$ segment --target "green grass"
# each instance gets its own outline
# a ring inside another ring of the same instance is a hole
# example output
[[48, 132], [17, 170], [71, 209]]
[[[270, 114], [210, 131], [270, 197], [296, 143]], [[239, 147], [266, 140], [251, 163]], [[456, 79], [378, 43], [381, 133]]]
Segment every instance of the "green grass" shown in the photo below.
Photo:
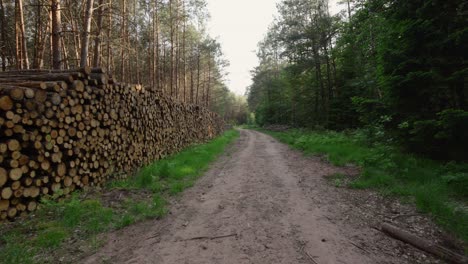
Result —
[[121, 181], [111, 183], [110, 187], [118, 187], [144, 189], [150, 190], [154, 193], [168, 192], [173, 195], [179, 193], [185, 189], [192, 186], [195, 181], [224, 150], [227, 145], [239, 136], [239, 132], [234, 130], [230, 130], [220, 137], [207, 144], [193, 146], [169, 158], [158, 161], [143, 168], [134, 177]]
[[[284, 132], [267, 132], [281, 141], [308, 154], [315, 154], [324, 155], [332, 164], [340, 166], [347, 164], [355, 164], [362, 168], [362, 172], [359, 178], [349, 185], [355, 188], [375, 188], [387, 195], [395, 195], [409, 202], [414, 202], [420, 211], [431, 214], [440, 225], [453, 232], [464, 241], [468, 243], [468, 164], [463, 164], [451, 162], [444, 163], [426, 159], [412, 155], [403, 153], [398, 148], [379, 144], [369, 145], [356, 133], [319, 132], [300, 130], [292, 130]], [[334, 177], [334, 185], [341, 185], [340, 177]]]
[[221, 136], [207, 143], [193, 146], [179, 153], [144, 167], [135, 175], [125, 180], [110, 182], [106, 188], [107, 192], [116, 189], [121, 191], [127, 190], [136, 194], [146, 194], [133, 196], [114, 207], [106, 207], [99, 197], [88, 198], [80, 192], [74, 193], [69, 199], [58, 201], [52, 197], [48, 199], [44, 199], [39, 210], [28, 220], [17, 221], [12, 228], [2, 226], [0, 230], [0, 263], [54, 263], [54, 260], [47, 259], [52, 251], [63, 246], [64, 242], [71, 239], [87, 240], [91, 248], [97, 248], [103, 242], [98, 240], [97, 235], [104, 232], [122, 228], [146, 219], [163, 217], [167, 213], [166, 198], [171, 195], [175, 195], [192, 186], [197, 178], [201, 176], [212, 162], [225, 150], [226, 146], [239, 136], [239, 131], [231, 130], [226, 132]]
[[333, 183], [334, 186], [338, 188], [340, 187], [344, 187], [346, 184], [346, 180], [347, 176], [343, 174], [339, 173], [337, 173], [328, 177], [328, 180]]

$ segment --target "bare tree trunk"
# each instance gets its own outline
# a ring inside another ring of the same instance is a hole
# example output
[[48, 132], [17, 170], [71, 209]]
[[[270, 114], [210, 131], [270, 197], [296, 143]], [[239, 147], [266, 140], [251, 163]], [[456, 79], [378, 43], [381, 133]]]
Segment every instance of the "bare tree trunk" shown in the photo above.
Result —
[[16, 46], [19, 47], [19, 61], [20, 69], [29, 69], [29, 61], [27, 49], [26, 39], [25, 34], [24, 17], [23, 8], [23, 4], [22, 0], [16, 0], [15, 2], [16, 6], [15, 7], [17, 14], [16, 22], [17, 24], [16, 29], [17, 27], [17, 33], [18, 35], [16, 40], [20, 42]]
[[350, 4], [351, 0], [347, 0], [348, 15], [348, 19], [350, 22], [351, 18], [351, 8]]
[[[335, 89], [335, 93], [337, 97], [339, 95], [339, 91], [338, 86], [336, 65], [335, 56], [331, 56], [331, 61], [333, 77], [333, 81]], [[331, 38], [330, 39], [329, 43], [330, 45], [330, 50], [334, 50], [333, 49]]]
[[121, 30], [121, 42], [120, 67], [120, 77], [123, 82], [127, 81], [126, 80], [125, 58], [126, 40], [126, 33], [127, 35], [126, 25], [127, 19], [126, 21], [127, 11], [126, 13], [127, 2], [126, 0], [122, 0], [122, 5]]
[[[140, 51], [139, 45], [138, 36], [137, 38], [134, 42], [135, 52], [136, 61], [135, 70], [136, 70], [135, 74], [136, 82], [137, 84], [141, 84], [141, 77], [140, 66], [140, 62], [139, 55], [140, 57], [139, 49]], [[133, 19], [134, 17], [133, 23], [134, 27], [134, 31], [137, 32], [137, 22], [138, 24], [137, 17], [137, 1], [134, 1], [133, 12]], [[132, 83], [136, 83], [133, 81], [132, 79]]]
[[180, 77], [181, 55], [180, 50], [180, 35], [179, 31], [180, 23], [180, 4], [179, 0], [175, 0], [176, 7], [175, 14], [175, 38], [176, 57], [175, 70], [175, 97], [177, 98], [181, 97], [180, 96], [181, 78]]
[[33, 63], [32, 68], [35, 69], [40, 69], [41, 67], [40, 55], [42, 47], [42, 26], [41, 7], [40, 0], [37, 0], [36, 19], [36, 26], [34, 36], [34, 46]]
[[4, 0], [0, 0], [0, 26], [1, 30], [0, 47], [0, 52], [2, 63], [2, 71], [6, 71], [7, 45], [6, 41], [7, 39], [6, 23], [5, 18], [5, 13], [3, 1]]
[[186, 56], [186, 26], [185, 9], [185, 1], [183, 1], [183, 10], [184, 14], [183, 29], [183, 37], [182, 35], [183, 41], [182, 45], [183, 63], [183, 101], [186, 102], [186, 86], [187, 78], [186, 73], [187, 69]]
[[153, 51], [154, 55], [153, 62], [153, 84], [155, 89], [159, 91], [160, 90], [161, 90], [162, 85], [161, 87], [159, 76], [160, 78], [159, 63], [159, 54], [160, 50], [159, 43], [159, 23], [158, 0], [154, 0], [153, 21], [153, 30], [154, 30], [153, 34], [154, 39], [153, 40]]
[[21, 45], [20, 43], [21, 41], [20, 36], [19, 21], [17, 7], [17, 1], [15, 0], [15, 55], [16, 65], [17, 69], [22, 69], [23, 64], [22, 63]]
[[[62, 13], [63, 18], [68, 20], [68, 22], [71, 26], [72, 32], [71, 31], [73, 43], [73, 51], [74, 55], [73, 60], [73, 64], [77, 65], [80, 61], [81, 41], [80, 31], [77, 20], [76, 19], [79, 15], [72, 12], [78, 9], [77, 3], [75, 2], [71, 2], [73, 3], [68, 3], [69, 7], [70, 8], [66, 9], [67, 12]], [[70, 38], [66, 38], [68, 39], [68, 43], [70, 42]]]
[[64, 38], [61, 38], [61, 39], [62, 55], [63, 53], [62, 60], [63, 61], [62, 66], [63, 68], [68, 69], [70, 68], [69, 58], [69, 54], [66, 43], [65, 42]]
[[112, 61], [111, 43], [112, 21], [112, 11], [111, 13], [112, 7], [112, 0], [109, 0], [108, 5], [108, 20], [107, 39], [107, 72], [111, 73], [113, 72]]
[[161, 76], [161, 91], [165, 93], [169, 94], [168, 87], [167, 77], [168, 73], [167, 66], [167, 56], [168, 58], [166, 46], [166, 41], [163, 41], [162, 46], [162, 56], [163, 56], [162, 60], [161, 71], [160, 78]]
[[[312, 45], [314, 61], [315, 66], [316, 80], [318, 84], [319, 89], [316, 90], [319, 91], [321, 101], [322, 109], [320, 110], [325, 111], [326, 109], [326, 101], [323, 81], [322, 78], [321, 66], [319, 54], [318, 49], [315, 38], [313, 38]], [[319, 105], [318, 98], [318, 94], [317, 92], [316, 105], [316, 110], [318, 110]], [[318, 114], [318, 111], [316, 111], [316, 114]]]
[[47, 14], [46, 24], [45, 28], [41, 34], [42, 36], [40, 48], [38, 56], [39, 63], [38, 64], [38, 68], [41, 69], [44, 67], [44, 55], [45, 57], [48, 42], [49, 40], [49, 46], [51, 46], [50, 42], [51, 38], [50, 34], [47, 34], [47, 32], [51, 32], [51, 23], [52, 25], [51, 18], [51, 13], [47, 12], [48, 16]]
[[326, 61], [326, 66], [327, 80], [328, 96], [328, 100], [332, 99], [334, 97], [332, 84], [331, 75], [330, 59], [327, 46], [328, 44], [326, 40], [323, 47], [323, 48]]
[[197, 78], [196, 95], [196, 99], [195, 101], [197, 105], [199, 102], [198, 98], [199, 94], [200, 82], [200, 76], [201, 58], [200, 59], [201, 54], [200, 45], [198, 45], [198, 48], [197, 53], [198, 51], [197, 58]]
[[82, 39], [81, 52], [80, 63], [80, 67], [84, 67], [87, 66], [87, 61], [89, 50], [89, 38], [91, 27], [91, 23], [93, 10], [94, 0], [87, 0], [86, 5], [85, 17], [84, 22], [83, 32]]
[[154, 72], [155, 60], [154, 62], [155, 54], [155, 32], [154, 9], [154, 1], [153, 4], [148, 6], [149, 8], [147, 11], [145, 8], [145, 16], [149, 18], [151, 23], [151, 27], [149, 27], [148, 32], [148, 37], [149, 37], [148, 41], [149, 53], [147, 57], [147, 61], [148, 67], [146, 67], [147, 71], [147, 81], [150, 89], [154, 91], [155, 90], [154, 81]]
[[99, 0], [98, 5], [97, 22], [96, 20], [97, 25], [96, 30], [96, 34], [94, 42], [94, 54], [93, 63], [93, 67], [98, 67], [100, 66], [101, 52], [101, 36], [103, 21], [104, 4], [104, 0]]
[[206, 107], [209, 107], [210, 94], [211, 84], [211, 69], [212, 67], [210, 58], [209, 57], [208, 64], [208, 80], [206, 96]]
[[194, 103], [194, 77], [193, 62], [190, 70], [190, 102], [193, 103]]
[[51, 4], [52, 26], [52, 48], [53, 68], [56, 69], [61, 69], [62, 67], [61, 43], [60, 39], [61, 37], [61, 20], [60, 1], [62, 0], [51, 0]]
[[171, 44], [170, 50], [171, 48], [170, 57], [170, 94], [172, 97], [174, 90], [174, 31], [173, 12], [173, 0], [169, 0], [169, 4], [170, 28], [170, 46]]

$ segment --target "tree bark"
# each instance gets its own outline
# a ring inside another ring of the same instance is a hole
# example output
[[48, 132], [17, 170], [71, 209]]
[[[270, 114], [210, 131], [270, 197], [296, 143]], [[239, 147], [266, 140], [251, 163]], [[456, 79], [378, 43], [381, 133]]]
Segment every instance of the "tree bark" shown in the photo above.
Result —
[[43, 36], [42, 14], [41, 9], [42, 11], [42, 5], [40, 4], [40, 0], [37, 1], [36, 18], [36, 24], [34, 40], [34, 48], [33, 63], [32, 68], [37, 69], [38, 69], [42, 68], [43, 60], [42, 54], [44, 42], [43, 41]]
[[93, 67], [99, 67], [100, 65], [101, 51], [101, 35], [103, 22], [104, 4], [104, 0], [99, 0], [98, 5], [97, 22], [96, 20], [97, 25], [96, 30], [96, 34], [94, 42]]
[[169, 4], [170, 28], [170, 51], [171, 49], [170, 56], [170, 82], [169, 80], [170, 86], [170, 94], [172, 97], [174, 90], [174, 30], [173, 11], [173, 0], [169, 0]]
[[61, 15], [60, 4], [61, 0], [51, 0], [51, 4], [52, 26], [52, 48], [53, 68], [56, 69], [61, 69], [62, 67], [61, 40], [60, 42], [61, 36]]
[[126, 80], [125, 56], [126, 52], [126, 42], [127, 36], [126, 38], [127, 32], [127, 0], [122, 0], [121, 23], [121, 42], [120, 67], [120, 77], [123, 82], [127, 81]]
[[18, 33], [17, 40], [20, 42], [16, 45], [19, 49], [19, 55], [20, 53], [18, 64], [19, 62], [19, 69], [29, 69], [29, 60], [28, 56], [26, 40], [25, 33], [24, 17], [23, 8], [23, 4], [22, 0], [16, 0], [15, 2], [16, 6], [17, 18], [16, 17], [17, 29], [17, 35]]
[[7, 41], [8, 37], [7, 36], [5, 14], [3, 0], [0, 0], [0, 27], [1, 31], [0, 46], [0, 54], [2, 61], [2, 71], [6, 71], [7, 45]]

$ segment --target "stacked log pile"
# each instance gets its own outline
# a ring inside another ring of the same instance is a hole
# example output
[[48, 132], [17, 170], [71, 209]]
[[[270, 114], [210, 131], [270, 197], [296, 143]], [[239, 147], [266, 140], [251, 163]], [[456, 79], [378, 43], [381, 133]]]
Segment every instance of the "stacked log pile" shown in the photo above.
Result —
[[78, 188], [101, 185], [119, 172], [129, 172], [167, 155], [174, 153], [191, 144], [211, 139], [222, 132], [224, 124], [219, 116], [201, 107], [182, 103], [138, 85], [116, 83], [101, 69], [86, 68], [73, 71], [40, 71], [36, 70], [0, 73], [0, 220], [11, 219], [35, 210], [42, 195], [61, 194], [66, 195]]

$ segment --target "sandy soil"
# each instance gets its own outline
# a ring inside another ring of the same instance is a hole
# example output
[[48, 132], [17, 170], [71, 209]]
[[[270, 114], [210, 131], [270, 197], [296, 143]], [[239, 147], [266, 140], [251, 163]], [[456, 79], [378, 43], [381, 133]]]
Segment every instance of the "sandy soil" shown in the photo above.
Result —
[[[374, 228], [382, 221], [391, 221], [412, 231], [440, 241], [441, 233], [427, 218], [414, 213], [414, 209], [407, 205], [402, 205], [395, 200], [384, 199], [372, 192], [337, 188], [324, 177], [338, 172], [350, 175], [355, 174], [357, 169], [350, 167], [338, 168], [328, 164], [317, 157], [306, 157], [267, 135], [248, 130], [241, 130], [241, 138], [211, 168], [197, 184], [171, 203], [170, 214], [163, 219], [144, 222], [110, 234], [106, 245], [95, 254], [83, 260], [83, 263], [233, 263], [310, 263], [314, 264], [339, 263], [438, 263], [440, 262], [409, 246], [386, 236]], [[417, 228], [413, 230], [411, 222], [417, 217]]]

